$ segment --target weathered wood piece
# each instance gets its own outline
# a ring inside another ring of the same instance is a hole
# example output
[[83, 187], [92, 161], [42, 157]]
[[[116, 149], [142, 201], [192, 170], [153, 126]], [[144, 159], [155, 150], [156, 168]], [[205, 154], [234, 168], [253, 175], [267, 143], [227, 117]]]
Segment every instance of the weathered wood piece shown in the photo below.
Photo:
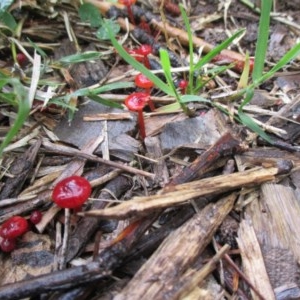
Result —
[[32, 145], [21, 157], [15, 160], [9, 169], [9, 173], [14, 177], [9, 177], [5, 180], [5, 184], [2, 189], [0, 193], [0, 200], [5, 199], [10, 197], [14, 197], [18, 196], [22, 188], [25, 181], [32, 169], [37, 155], [41, 145], [41, 140], [37, 140], [37, 142]]
[[184, 274], [209, 243], [213, 235], [225, 217], [232, 209], [236, 197], [235, 193], [222, 199], [215, 204], [209, 204], [198, 214], [194, 216], [180, 227], [172, 232], [163, 242], [155, 252], [135, 275], [131, 281], [127, 285], [113, 300], [122, 300], [129, 299], [133, 300], [142, 299], [170, 299], [177, 299], [170, 296], [176, 291], [176, 287], [180, 281], [181, 276]]
[[221, 158], [227, 156], [239, 153], [244, 151], [248, 148], [240, 142], [240, 141], [229, 132], [228, 132], [221, 137], [206, 151], [195, 160], [188, 166], [183, 169], [178, 175], [173, 178], [166, 188], [167, 190], [171, 190], [173, 187], [175, 185], [188, 182], [198, 178], [202, 175], [207, 172], [207, 170]]
[[[299, 218], [300, 212], [300, 205], [294, 190], [290, 187], [279, 184], [271, 183], [266, 183], [261, 186], [261, 194], [259, 199], [255, 199], [246, 209], [246, 213], [252, 222], [262, 251], [268, 275], [273, 288], [276, 289], [276, 299], [294, 292], [296, 287], [299, 293], [300, 282], [298, 274], [300, 270], [299, 266], [300, 256], [299, 246], [300, 242], [298, 231], [300, 224]], [[289, 287], [293, 285], [293, 290]]]
[[[237, 241], [241, 252], [242, 261], [244, 272], [249, 279], [264, 298], [270, 300], [275, 300], [274, 293], [267, 274], [261, 250], [253, 227], [248, 220], [243, 220], [240, 225]], [[261, 299], [258, 295], [251, 290], [252, 300]]]
[[158, 137], [146, 137], [145, 141], [145, 145], [147, 149], [147, 155], [152, 159], [158, 159], [157, 163], [153, 163], [153, 168], [155, 175], [155, 179], [160, 186], [165, 186], [169, 180], [169, 176], [167, 167], [164, 159], [160, 159], [163, 155], [160, 144], [160, 141]]
[[56, 144], [54, 144], [45, 139], [43, 141], [43, 145], [49, 152], [53, 152], [62, 154], [64, 155], [75, 156], [79, 158], [86, 159], [88, 160], [97, 162], [102, 163], [109, 166], [121, 169], [125, 171], [130, 172], [134, 174], [150, 177], [154, 177], [154, 174], [141, 170], [131, 167], [127, 165], [108, 160], [106, 160], [97, 156], [90, 154], [84, 153], [81, 151], [74, 148], [72, 148]]
[[113, 207], [102, 210], [88, 211], [80, 214], [91, 216], [96, 216], [104, 218], [116, 218], [121, 219], [129, 216], [146, 215], [151, 211], [168, 207], [175, 205], [181, 204], [196, 197], [219, 194], [247, 186], [255, 186], [264, 182], [274, 180], [277, 174], [289, 172], [292, 166], [290, 162], [286, 161], [283, 162], [281, 167], [265, 168], [260, 167], [237, 173], [227, 175], [222, 175], [174, 186], [172, 187], [172, 191], [160, 193], [156, 195], [141, 197], [135, 197], [131, 200], [125, 202]]

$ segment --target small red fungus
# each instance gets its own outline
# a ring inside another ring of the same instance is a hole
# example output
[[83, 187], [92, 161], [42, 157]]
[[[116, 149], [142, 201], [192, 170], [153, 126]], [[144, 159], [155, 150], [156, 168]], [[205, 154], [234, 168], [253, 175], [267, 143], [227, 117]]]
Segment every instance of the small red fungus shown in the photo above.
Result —
[[[144, 74], [140, 73], [135, 78], [135, 82], [136, 86], [141, 88], [145, 89], [145, 92], [150, 95], [150, 91], [151, 89], [154, 85], [152, 81], [147, 78]], [[156, 110], [155, 109], [154, 105], [150, 97], [149, 98], [148, 104], [151, 110], [152, 111]]]
[[135, 22], [131, 7], [131, 6], [135, 4], [136, 0], [118, 0], [118, 4], [119, 3], [127, 7], [128, 17], [130, 21], [134, 26], [135, 24]]
[[185, 94], [189, 83], [187, 80], [183, 79], [182, 78], [179, 82], [178, 86], [182, 94]]
[[16, 59], [18, 63], [20, 66], [24, 66], [25, 65], [27, 61], [27, 56], [26, 58], [25, 54], [21, 53], [19, 53], [16, 55]]
[[30, 219], [31, 223], [36, 224], [38, 224], [40, 222], [42, 218], [42, 213], [38, 210], [36, 210], [32, 212], [30, 216]]
[[12, 252], [16, 247], [16, 240], [14, 239], [3, 239], [0, 244], [0, 247], [3, 252]]
[[78, 207], [82, 206], [84, 202], [86, 202], [89, 197], [91, 193], [91, 186], [88, 180], [82, 177], [74, 175], [64, 179], [62, 181], [58, 182], [56, 186], [54, 187], [52, 195], [52, 199], [56, 204], [62, 208], [73, 208], [77, 209]]
[[149, 69], [150, 69], [150, 64], [148, 56], [150, 54], [153, 52], [152, 46], [147, 44], [142, 44], [137, 50], [136, 48], [136, 53], [142, 56], [143, 58], [143, 62], [145, 67]]
[[144, 62], [144, 58], [141, 54], [137, 53], [137, 50], [135, 49], [129, 49], [129, 50], [125, 48], [126, 51], [134, 58], [139, 62], [143, 63]]
[[24, 234], [28, 229], [28, 223], [26, 219], [20, 216], [13, 216], [3, 223], [0, 229], [0, 236], [4, 238], [5, 239], [13, 239]]
[[131, 111], [139, 112], [138, 113], [138, 121], [140, 132], [140, 134], [143, 140], [146, 137], [145, 126], [143, 114], [143, 108], [148, 104], [150, 97], [150, 95], [146, 93], [140, 92], [136, 92], [131, 94], [125, 99], [125, 104], [127, 108]]

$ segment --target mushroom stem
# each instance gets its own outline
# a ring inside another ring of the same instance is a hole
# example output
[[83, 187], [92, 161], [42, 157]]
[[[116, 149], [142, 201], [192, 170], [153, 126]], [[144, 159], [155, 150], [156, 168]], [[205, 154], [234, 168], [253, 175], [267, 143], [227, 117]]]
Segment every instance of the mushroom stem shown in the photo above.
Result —
[[140, 134], [143, 140], [146, 137], [145, 126], [143, 112], [142, 110], [138, 110], [138, 122], [140, 130]]
[[127, 5], [127, 9], [128, 15], [130, 21], [134, 26], [135, 24], [136, 26], [135, 21], [131, 7], [131, 5]]
[[155, 107], [153, 101], [151, 99], [150, 95], [150, 91], [148, 92], [146, 89], [146, 93], [149, 93], [149, 96], [148, 105], [151, 111], [153, 112], [155, 109]]

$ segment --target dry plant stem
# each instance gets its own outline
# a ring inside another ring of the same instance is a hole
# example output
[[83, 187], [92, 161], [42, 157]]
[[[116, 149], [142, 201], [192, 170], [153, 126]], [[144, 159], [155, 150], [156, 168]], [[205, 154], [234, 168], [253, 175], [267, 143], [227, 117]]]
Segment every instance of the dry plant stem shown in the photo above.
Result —
[[83, 158], [88, 160], [102, 163], [109, 166], [121, 169], [127, 172], [133, 173], [134, 174], [153, 178], [154, 174], [140, 170], [135, 168], [111, 161], [105, 160], [101, 158], [91, 154], [87, 154], [82, 152], [82, 151], [72, 148], [60, 145], [57, 145], [50, 142], [44, 139], [43, 141], [43, 145], [45, 149], [51, 152], [58, 153], [64, 155], [69, 155], [73, 156], [74, 155], [80, 158]]
[[126, 286], [113, 300], [122, 300], [129, 299], [133, 300], [142, 299], [155, 299], [157, 300], [164, 299], [167, 294], [169, 299], [173, 299], [172, 294], [176, 294], [178, 285], [182, 276], [199, 256], [211, 240], [213, 235], [228, 213], [232, 210], [234, 202], [236, 198], [236, 194], [232, 194], [213, 204], [207, 205], [200, 213], [195, 215], [180, 227], [172, 232], [162, 243], [152, 256], [148, 260], [135, 275], [131, 281]]
[[117, 206], [102, 210], [88, 211], [80, 214], [82, 215], [99, 216], [106, 218], [112, 218], [110, 217], [121, 219], [131, 216], [142, 215], [147, 215], [151, 211], [185, 203], [186, 201], [197, 197], [220, 194], [231, 190], [238, 189], [242, 187], [259, 185], [264, 182], [275, 180], [275, 175], [287, 173], [292, 169], [292, 163], [289, 161], [282, 161], [278, 167], [264, 168], [260, 167], [241, 172], [228, 175], [221, 175], [184, 184], [173, 186], [171, 191], [151, 196], [141, 197], [136, 197], [131, 200], [122, 203]]
[[238, 274], [248, 285], [257, 295], [258, 296], [263, 300], [265, 299], [252, 283], [249, 280], [245, 275], [232, 260], [228, 254], [225, 254], [224, 257], [226, 261]]
[[[189, 41], [186, 31], [177, 28], [169, 25], [166, 23], [154, 19], [150, 22], [156, 29], [162, 31], [170, 37], [174, 37], [178, 39], [183, 45], [188, 46]], [[220, 53], [230, 61], [235, 62], [239, 61], [243, 62], [246, 58], [244, 56], [237, 52], [232, 51], [228, 50], [224, 50]], [[195, 48], [203, 48], [203, 52], [206, 53], [212, 50], [214, 46], [206, 42], [202, 39], [195, 36], [193, 36], [193, 43]], [[100, 2], [96, 0], [86, 0], [85, 2], [91, 3], [97, 7], [104, 14], [106, 14], [113, 4], [106, 2]], [[117, 20], [122, 29], [127, 30], [128, 27], [123, 18], [118, 18]], [[129, 31], [133, 30], [135, 26], [129, 23]], [[120, 7], [122, 6], [117, 6]]]
[[61, 270], [66, 268], [66, 262], [67, 248], [69, 235], [70, 221], [70, 209], [65, 209], [65, 216], [64, 233], [61, 248], [60, 254], [59, 265], [59, 269]]

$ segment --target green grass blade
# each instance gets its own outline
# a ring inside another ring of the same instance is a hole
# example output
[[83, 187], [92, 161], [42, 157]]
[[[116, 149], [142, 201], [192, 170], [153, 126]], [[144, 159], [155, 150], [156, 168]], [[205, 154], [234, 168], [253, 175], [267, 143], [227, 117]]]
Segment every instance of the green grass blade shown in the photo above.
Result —
[[174, 92], [176, 100], [180, 105], [183, 111], [184, 111], [188, 116], [189, 112], [185, 104], [183, 104], [174, 84], [171, 72], [171, 67], [170, 60], [168, 52], [164, 49], [160, 49], [160, 58], [162, 67], [164, 71], [165, 76], [168, 84], [172, 89]]
[[261, 12], [259, 24], [258, 37], [255, 54], [254, 68], [253, 71], [252, 76], [253, 82], [257, 80], [262, 76], [264, 67], [267, 50], [269, 35], [270, 11], [271, 13], [272, 4], [273, 0], [264, 0], [262, 1], [261, 2]]
[[26, 120], [30, 112], [30, 108], [28, 95], [25, 89], [18, 79], [11, 79], [6, 82], [14, 87], [14, 92], [18, 97], [19, 102], [17, 116], [15, 121], [8, 133], [6, 135], [3, 141], [0, 146], [0, 157], [2, 156], [4, 148], [7, 146], [16, 135]]
[[181, 97], [181, 101], [182, 103], [193, 102], [203, 102], [211, 104], [211, 101], [201, 96], [195, 95], [182, 95]]
[[115, 37], [110, 27], [105, 23], [111, 41], [114, 47], [121, 57], [129, 64], [134, 68], [143, 74], [155, 84], [157, 88], [161, 89], [164, 92], [169, 95], [174, 97], [176, 96], [173, 90], [166, 84], [157, 76], [155, 75], [144, 66], [141, 64], [129, 54], [127, 52], [118, 42]]
[[200, 59], [194, 67], [195, 72], [196, 71], [199, 70], [206, 64], [210, 61], [223, 50], [227, 48], [236, 38], [242, 35], [245, 31], [245, 29], [241, 29], [235, 33], [234, 34], [219, 45], [218, 45], [212, 50], [208, 53], [201, 59]]
[[86, 51], [88, 52], [74, 54], [72, 55], [66, 56], [60, 59], [59, 62], [66, 64], [78, 63], [88, 61], [97, 59], [102, 56], [102, 53], [101, 53], [97, 51]]
[[271, 143], [272, 143], [272, 141], [270, 137], [262, 130], [260, 126], [256, 124], [252, 118], [243, 112], [243, 108], [246, 104], [250, 102], [253, 97], [254, 93], [254, 90], [250, 88], [246, 91], [246, 96], [244, 101], [243, 102], [239, 107], [238, 111], [238, 115], [240, 120], [244, 125], [252, 130], [268, 142]]
[[90, 95], [87, 97], [94, 101], [98, 103], [102, 104], [106, 106], [114, 108], [118, 108], [123, 109], [123, 106], [121, 104], [108, 100], [104, 99], [99, 96], [95, 95]]
[[258, 85], [269, 79], [277, 72], [298, 56], [300, 55], [300, 43], [298, 43], [298, 44], [288, 51], [270, 71], [266, 73], [262, 76], [256, 81], [254, 82], [252, 86], [256, 87]]
[[193, 64], [194, 57], [193, 38], [189, 20], [185, 10], [184, 9], [182, 4], [179, 4], [180, 11], [183, 19], [186, 30], [188, 36], [189, 46], [189, 85], [188, 89], [190, 93], [193, 93], [194, 85], [194, 62]]

